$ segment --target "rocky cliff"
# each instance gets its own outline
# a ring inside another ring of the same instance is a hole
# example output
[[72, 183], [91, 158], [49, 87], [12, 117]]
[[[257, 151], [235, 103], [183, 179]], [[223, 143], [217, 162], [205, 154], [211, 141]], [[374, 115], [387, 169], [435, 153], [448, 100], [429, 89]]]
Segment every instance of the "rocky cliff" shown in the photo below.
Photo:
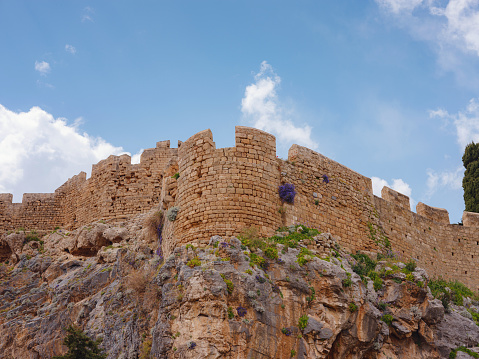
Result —
[[[424, 269], [408, 267], [396, 257], [371, 262], [364, 256], [351, 255], [340, 248], [333, 236], [300, 226], [285, 227], [271, 240], [262, 240], [247, 232], [242, 239], [213, 237], [208, 246], [198, 247], [194, 244], [178, 247], [166, 258], [162, 259], [157, 228], [162, 217], [154, 210], [123, 223], [94, 223], [71, 232], [59, 229], [41, 238], [23, 231], [3, 234], [0, 244], [0, 358], [48, 358], [68, 351], [62, 344], [66, 328], [71, 322], [81, 327], [91, 338], [103, 338], [101, 346], [110, 358], [393, 358], [448, 358], [451, 351], [461, 346], [472, 348], [479, 343], [479, 331], [472, 314], [479, 311], [474, 300], [463, 298], [461, 307], [450, 304], [446, 311], [441, 300], [434, 298], [427, 284], [430, 279]], [[366, 273], [363, 266], [375, 265], [374, 270]], [[459, 351], [457, 357], [470, 357], [467, 353]]]

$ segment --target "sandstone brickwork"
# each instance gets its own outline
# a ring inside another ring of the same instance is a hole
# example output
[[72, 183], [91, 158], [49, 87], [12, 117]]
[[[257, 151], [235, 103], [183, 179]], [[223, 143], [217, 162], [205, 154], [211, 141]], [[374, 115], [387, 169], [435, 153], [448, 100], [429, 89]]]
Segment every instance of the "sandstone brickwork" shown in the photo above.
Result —
[[[96, 220], [114, 221], [128, 218], [156, 207], [165, 210], [174, 206], [179, 207], [177, 219], [164, 225], [163, 253], [168, 254], [179, 244], [208, 241], [212, 235], [236, 236], [245, 228], [256, 227], [261, 235], [270, 236], [280, 225], [303, 224], [333, 234], [344, 247], [352, 251], [362, 250], [375, 251], [391, 248], [402, 260], [413, 258], [433, 275], [441, 274], [450, 279], [457, 279], [474, 288], [479, 289], [479, 269], [475, 268], [479, 260], [479, 215], [464, 212], [463, 226], [450, 224], [448, 211], [419, 203], [415, 213], [410, 210], [408, 197], [385, 187], [382, 191], [382, 198], [374, 196], [370, 179], [316, 152], [294, 144], [289, 151], [287, 161], [277, 158], [274, 136], [259, 130], [238, 126], [235, 131], [235, 147], [217, 149], [210, 130], [203, 131], [178, 144], [178, 148], [170, 148], [170, 141], [158, 142], [155, 148], [144, 150], [139, 164], [132, 164], [129, 155], [111, 156], [93, 166], [90, 178], [83, 172], [71, 178], [52, 194], [25, 194], [22, 203], [12, 203], [12, 194], [0, 194], [0, 230], [6, 231], [24, 228], [28, 230], [49, 231], [57, 227], [74, 229]], [[293, 184], [297, 193], [293, 204], [283, 203], [278, 194], [278, 187], [286, 183]]]

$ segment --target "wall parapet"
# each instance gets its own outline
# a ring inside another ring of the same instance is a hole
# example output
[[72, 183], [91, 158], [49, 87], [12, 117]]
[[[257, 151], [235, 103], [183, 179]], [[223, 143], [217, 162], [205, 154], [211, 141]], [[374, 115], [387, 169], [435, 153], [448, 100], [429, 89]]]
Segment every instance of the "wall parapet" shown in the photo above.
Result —
[[433, 221], [443, 224], [450, 224], [448, 211], [446, 209], [434, 207], [429, 206], [421, 202], [419, 202], [416, 207], [416, 210], [417, 214], [427, 218]]
[[479, 213], [470, 212], [464, 211], [463, 214], [462, 218], [463, 226], [472, 227], [479, 227]]
[[409, 197], [388, 187], [384, 186], [381, 191], [381, 198], [389, 202], [395, 203], [399, 206], [405, 209], [410, 210], [410, 201]]

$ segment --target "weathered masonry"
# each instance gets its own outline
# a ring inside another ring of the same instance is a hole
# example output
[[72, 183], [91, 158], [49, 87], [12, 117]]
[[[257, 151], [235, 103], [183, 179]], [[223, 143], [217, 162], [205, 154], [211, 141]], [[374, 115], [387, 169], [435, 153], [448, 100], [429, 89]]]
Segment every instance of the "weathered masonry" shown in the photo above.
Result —
[[[0, 232], [21, 228], [48, 231], [58, 227], [73, 229], [96, 220], [122, 220], [155, 207], [165, 210], [175, 205], [180, 208], [177, 218], [164, 241], [164, 252], [168, 253], [175, 245], [191, 242], [206, 242], [212, 235], [231, 236], [238, 235], [243, 228], [254, 226], [265, 236], [271, 235], [279, 226], [301, 223], [339, 236], [341, 244], [353, 251], [360, 250], [376, 251], [388, 241], [397, 255], [415, 259], [433, 275], [442, 274], [448, 278], [460, 280], [475, 289], [479, 289], [479, 270], [476, 265], [479, 261], [479, 214], [464, 212], [463, 226], [450, 224], [448, 211], [418, 203], [415, 213], [410, 210], [409, 198], [386, 187], [382, 191], [382, 198], [373, 195], [371, 180], [320, 154], [304, 147], [294, 145], [290, 148], [287, 161], [277, 158], [275, 136], [252, 128], [237, 126], [235, 133], [235, 147], [217, 149], [211, 131], [207, 130], [197, 133], [184, 142], [178, 142], [178, 148], [170, 148], [170, 141], [157, 142], [156, 148], [144, 150], [139, 164], [132, 164], [129, 155], [111, 156], [93, 166], [90, 179], [83, 172], [73, 177], [52, 194], [25, 194], [22, 203], [12, 203], [12, 194], [0, 194]], [[278, 193], [278, 186], [285, 183], [294, 184], [297, 192], [294, 204], [281, 203]], [[324, 174], [329, 178], [329, 182], [324, 181]], [[178, 172], [180, 178], [171, 177]]]

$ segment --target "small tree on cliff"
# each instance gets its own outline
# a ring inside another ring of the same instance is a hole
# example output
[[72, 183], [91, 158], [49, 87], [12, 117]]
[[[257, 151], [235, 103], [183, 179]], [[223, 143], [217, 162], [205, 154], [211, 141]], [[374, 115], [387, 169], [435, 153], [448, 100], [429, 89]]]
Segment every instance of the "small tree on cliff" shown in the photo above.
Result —
[[463, 183], [465, 206], [465, 210], [469, 212], [474, 212], [479, 213], [479, 144], [472, 142], [466, 146], [464, 154], [462, 158], [463, 164], [466, 169], [464, 174]]
[[80, 328], [71, 325], [66, 329], [69, 334], [65, 338], [63, 344], [67, 346], [69, 349], [67, 353], [61, 356], [55, 356], [51, 359], [104, 359], [107, 357], [98, 346], [101, 342], [101, 340], [94, 341], [85, 334]]

